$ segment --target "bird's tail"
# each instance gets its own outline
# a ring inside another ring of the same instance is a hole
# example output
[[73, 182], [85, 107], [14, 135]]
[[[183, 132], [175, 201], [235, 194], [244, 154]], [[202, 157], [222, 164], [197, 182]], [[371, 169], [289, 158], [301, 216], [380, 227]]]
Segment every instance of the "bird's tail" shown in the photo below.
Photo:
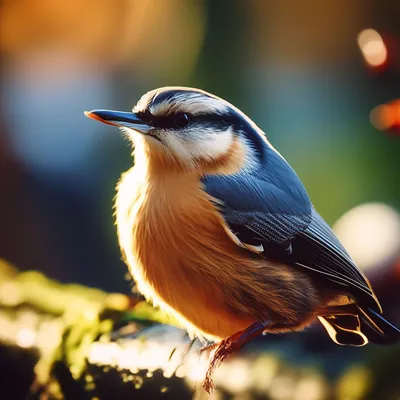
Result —
[[381, 315], [375, 311], [369, 308], [366, 311], [358, 307], [359, 312], [357, 314], [335, 315], [326, 316], [318, 318], [334, 342], [340, 345], [355, 346], [359, 347], [365, 345], [369, 342], [376, 344], [392, 344], [400, 339], [400, 330], [388, 321]]

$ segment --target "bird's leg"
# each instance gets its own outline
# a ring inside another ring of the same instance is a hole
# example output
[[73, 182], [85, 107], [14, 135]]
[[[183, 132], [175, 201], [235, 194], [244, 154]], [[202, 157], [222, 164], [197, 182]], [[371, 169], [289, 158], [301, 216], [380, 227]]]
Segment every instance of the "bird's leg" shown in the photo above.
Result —
[[219, 342], [215, 342], [217, 343], [212, 343], [202, 347], [200, 350], [200, 354], [205, 353], [203, 352], [207, 352], [209, 353], [216, 348], [219, 344]]
[[214, 388], [212, 378], [212, 374], [215, 368], [218, 366], [230, 356], [242, 348], [247, 343], [263, 333], [263, 332], [269, 324], [268, 322], [255, 322], [244, 330], [240, 331], [218, 343], [213, 344], [202, 349], [201, 352], [214, 350], [209, 365], [203, 385], [204, 389], [208, 392]]

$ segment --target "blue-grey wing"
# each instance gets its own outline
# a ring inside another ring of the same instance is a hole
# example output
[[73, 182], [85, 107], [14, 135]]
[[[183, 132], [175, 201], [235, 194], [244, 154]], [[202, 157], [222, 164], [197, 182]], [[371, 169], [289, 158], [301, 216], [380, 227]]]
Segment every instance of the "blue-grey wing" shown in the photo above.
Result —
[[233, 234], [243, 243], [263, 249], [263, 254], [267, 257], [274, 257], [281, 260], [306, 269], [336, 284], [348, 287], [349, 292], [360, 298], [364, 298], [369, 306], [379, 310], [379, 306], [367, 279], [355, 265], [346, 251], [330, 228], [314, 209], [303, 187], [298, 185], [299, 181], [292, 181], [288, 186], [287, 182], [278, 187], [278, 183], [261, 174], [257, 176], [251, 176], [242, 174], [227, 176], [208, 176], [203, 179], [204, 187], [208, 194], [217, 200], [216, 204], [230, 229]]
[[382, 310], [367, 278], [354, 263], [350, 256], [323, 218], [313, 208], [311, 221], [307, 228], [296, 235], [293, 241], [293, 260], [295, 264], [321, 274], [331, 281], [350, 288], [349, 292], [354, 293], [359, 300], [363, 299], [366, 305], [378, 311]]
[[207, 193], [217, 200], [217, 204], [225, 220], [235, 235], [243, 242], [253, 245], [265, 242], [279, 246], [286, 247], [295, 234], [306, 229], [311, 221], [311, 204], [307, 196], [297, 196], [279, 188], [267, 180], [253, 176], [242, 175], [230, 176], [207, 176], [203, 181]]

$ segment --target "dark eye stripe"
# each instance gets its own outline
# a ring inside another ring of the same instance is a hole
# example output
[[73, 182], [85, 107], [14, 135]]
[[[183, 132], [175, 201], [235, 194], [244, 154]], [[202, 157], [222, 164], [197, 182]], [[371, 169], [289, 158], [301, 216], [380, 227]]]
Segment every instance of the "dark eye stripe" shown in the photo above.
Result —
[[[188, 114], [190, 121], [190, 126], [195, 125], [199, 127], [204, 126], [209, 127], [213, 127], [217, 130], [223, 130], [227, 129], [232, 126], [235, 126], [239, 128], [240, 120], [234, 116], [228, 114], [224, 115], [214, 114], [206, 114], [194, 115]], [[168, 116], [155, 116], [147, 112], [138, 113], [138, 116], [150, 125], [156, 128], [167, 129], [180, 129], [175, 127], [175, 121], [176, 113]]]
[[[230, 128], [235, 132], [242, 135], [248, 139], [254, 149], [258, 154], [258, 155], [262, 161], [265, 156], [264, 145], [262, 137], [258, 133], [254, 131], [254, 127], [244, 118], [233, 111], [231, 111], [224, 114], [208, 114], [194, 115], [188, 114], [190, 121], [189, 127], [194, 127], [200, 129], [205, 127], [213, 129], [216, 131], [225, 131]], [[167, 129], [180, 129], [175, 127], [174, 120], [175, 113], [169, 116], [155, 116], [148, 112], [139, 113], [139, 116], [150, 125], [156, 128]]]

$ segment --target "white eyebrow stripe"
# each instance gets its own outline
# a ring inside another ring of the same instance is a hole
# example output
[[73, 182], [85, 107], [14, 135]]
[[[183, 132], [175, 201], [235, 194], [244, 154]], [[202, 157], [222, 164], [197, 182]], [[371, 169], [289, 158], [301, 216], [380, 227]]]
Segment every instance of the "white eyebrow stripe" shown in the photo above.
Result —
[[[206, 113], [222, 114], [228, 112], [229, 107], [223, 100], [210, 97], [201, 93], [191, 92], [180, 92], [172, 96], [162, 103], [151, 105], [150, 112], [154, 115], [165, 115], [169, 113], [186, 112], [195, 115]], [[156, 94], [153, 103], [157, 96]]]

